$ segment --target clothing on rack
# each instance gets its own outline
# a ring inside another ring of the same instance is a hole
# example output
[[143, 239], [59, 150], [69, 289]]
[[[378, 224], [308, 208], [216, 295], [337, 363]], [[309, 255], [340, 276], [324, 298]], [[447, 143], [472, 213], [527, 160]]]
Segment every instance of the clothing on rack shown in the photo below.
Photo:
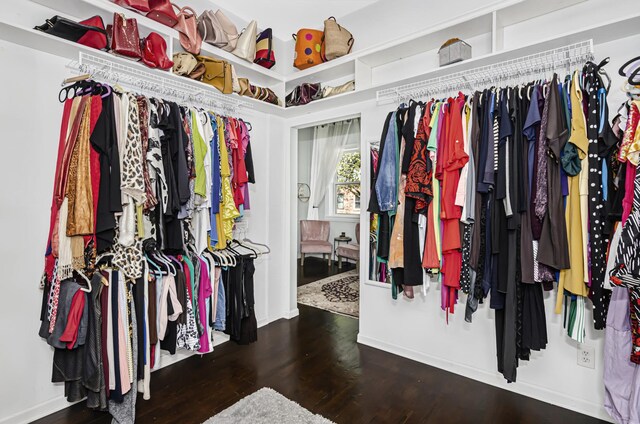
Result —
[[[489, 307], [495, 310], [497, 368], [509, 382], [516, 381], [518, 361], [530, 359], [530, 351], [544, 349], [548, 341], [543, 293], [558, 284], [555, 313], [564, 313], [567, 335], [579, 342], [584, 341], [586, 298], [594, 303], [594, 327], [601, 330], [605, 325], [610, 292], [605, 285], [605, 264], [613, 226], [607, 223], [623, 205], [619, 191], [626, 177], [612, 164], [620, 142], [608, 122], [606, 90], [601, 71], [605, 63], [588, 63], [561, 81], [556, 74], [550, 81], [537, 81], [519, 86], [495, 87], [467, 95], [459, 93], [454, 97], [402, 104], [387, 116], [381, 137], [379, 152], [372, 152], [372, 158], [379, 158], [372, 169], [372, 186], [369, 209], [372, 215], [371, 231], [376, 236], [371, 244], [376, 256], [370, 269], [371, 279], [391, 282], [394, 299], [401, 290], [406, 298], [414, 297], [414, 286], [423, 286], [424, 293], [433, 282], [441, 284], [441, 306], [446, 315], [454, 313], [460, 291], [467, 295], [464, 318], [470, 323], [479, 304], [489, 297]], [[626, 236], [623, 229], [620, 245], [640, 239], [637, 235]], [[392, 272], [382, 276], [383, 265], [388, 265]], [[627, 251], [637, 251], [637, 245]]]
[[[200, 353], [213, 351], [215, 330], [224, 331], [231, 322], [240, 344], [257, 340], [253, 293], [253, 259], [259, 257], [256, 246], [234, 240], [233, 222], [250, 207], [247, 183], [255, 183], [249, 128], [243, 120], [156, 98], [150, 98], [92, 81], [83, 81], [62, 89], [75, 95], [64, 102], [44, 273], [40, 334], [54, 349], [53, 382], [64, 382], [66, 399], [76, 402], [87, 396], [87, 407], [109, 411], [118, 423], [134, 423], [136, 392], [141, 392], [146, 400], [150, 398], [150, 371], [159, 366], [161, 349], [175, 355], [177, 348]], [[229, 301], [242, 301], [241, 307], [230, 308]]]

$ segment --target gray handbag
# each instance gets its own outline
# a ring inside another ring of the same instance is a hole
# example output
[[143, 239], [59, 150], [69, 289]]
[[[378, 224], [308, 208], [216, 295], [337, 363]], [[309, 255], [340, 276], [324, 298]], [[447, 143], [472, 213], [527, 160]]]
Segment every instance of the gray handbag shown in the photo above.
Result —
[[223, 48], [227, 46], [229, 41], [227, 36], [216, 14], [211, 10], [206, 10], [197, 18], [198, 27], [198, 31], [202, 37], [203, 41], [216, 47]]
[[227, 38], [228, 42], [229, 43], [225, 46], [221, 48], [226, 51], [231, 52], [236, 48], [239, 36], [237, 28], [233, 22], [219, 9], [214, 13], [223, 31]]

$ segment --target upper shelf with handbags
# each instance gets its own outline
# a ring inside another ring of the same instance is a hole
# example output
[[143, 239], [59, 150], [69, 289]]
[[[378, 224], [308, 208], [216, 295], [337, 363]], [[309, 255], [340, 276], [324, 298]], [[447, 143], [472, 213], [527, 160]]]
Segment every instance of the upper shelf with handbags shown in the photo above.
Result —
[[[128, 18], [136, 18], [141, 34], [145, 34], [153, 31], [158, 33], [169, 40], [169, 51], [174, 53], [185, 50], [180, 43], [180, 34], [177, 30], [147, 16], [125, 8], [108, 0], [31, 0], [34, 2], [63, 13], [80, 21], [88, 16], [101, 15], [106, 22], [111, 20], [114, 13], [122, 13]], [[256, 84], [269, 87], [276, 87], [285, 81], [285, 77], [275, 71], [239, 58], [230, 52], [206, 43], [202, 41], [200, 54], [220, 58], [234, 64], [239, 74], [249, 79]], [[173, 9], [174, 13], [178, 14], [178, 9]]]

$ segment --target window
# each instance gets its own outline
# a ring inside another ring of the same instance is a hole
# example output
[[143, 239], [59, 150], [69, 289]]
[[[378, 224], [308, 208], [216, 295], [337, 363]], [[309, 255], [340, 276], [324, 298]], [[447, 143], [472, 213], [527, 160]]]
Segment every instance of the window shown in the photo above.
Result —
[[334, 213], [337, 215], [360, 215], [360, 191], [361, 169], [361, 156], [359, 151], [355, 149], [351, 149], [343, 152], [337, 167], [334, 179]]

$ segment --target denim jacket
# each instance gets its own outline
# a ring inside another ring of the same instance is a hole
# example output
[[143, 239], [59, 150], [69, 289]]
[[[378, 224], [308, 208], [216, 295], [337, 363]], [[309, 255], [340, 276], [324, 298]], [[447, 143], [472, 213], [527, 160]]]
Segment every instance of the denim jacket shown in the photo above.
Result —
[[397, 145], [398, 147], [396, 120], [396, 112], [393, 112], [385, 139], [385, 148], [383, 152], [383, 156], [380, 158], [378, 174], [375, 187], [379, 205], [381, 212], [395, 210], [397, 203], [397, 166], [398, 158]]

